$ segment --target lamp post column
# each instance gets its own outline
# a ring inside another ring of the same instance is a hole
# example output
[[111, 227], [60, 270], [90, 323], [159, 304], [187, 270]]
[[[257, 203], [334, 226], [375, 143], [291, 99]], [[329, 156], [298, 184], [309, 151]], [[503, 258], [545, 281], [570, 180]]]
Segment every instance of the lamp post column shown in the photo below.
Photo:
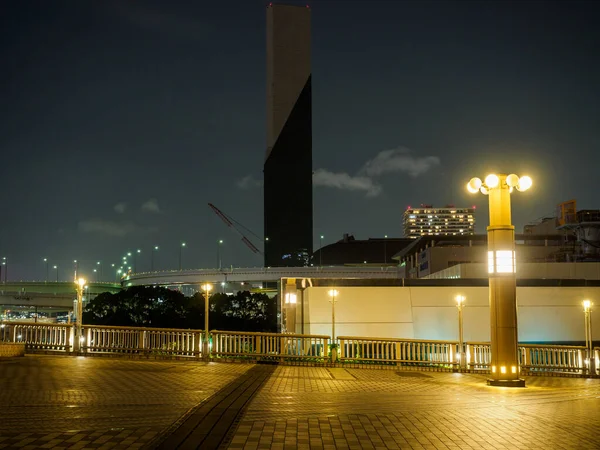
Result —
[[204, 335], [202, 355], [204, 360], [209, 361], [210, 354], [209, 341], [209, 296], [212, 286], [210, 283], [206, 283], [201, 286], [202, 290], [203, 289], [205, 297], [205, 312]]
[[593, 347], [592, 333], [591, 314], [591, 308], [592, 304], [588, 299], [583, 302], [585, 318], [585, 327], [586, 349], [586, 358], [588, 362], [588, 375], [595, 375], [595, 357]]
[[499, 386], [524, 386], [525, 382], [519, 376], [516, 288], [514, 227], [511, 223], [511, 215], [510, 188], [506, 183], [506, 175], [499, 174], [497, 186], [489, 189], [489, 210], [490, 224], [487, 229], [488, 237], [488, 258], [491, 347], [491, 377], [488, 381], [488, 385]]
[[458, 350], [459, 358], [459, 368], [463, 370], [466, 366], [466, 362], [464, 349], [463, 332], [463, 308], [465, 297], [459, 294], [456, 298], [458, 313], [458, 328], [459, 346]]
[[79, 353], [81, 349], [82, 327], [82, 299], [85, 282], [84, 278], [79, 278], [81, 279], [76, 280], [77, 302], [76, 320], [75, 329], [75, 333], [73, 345], [73, 349], [75, 353]]

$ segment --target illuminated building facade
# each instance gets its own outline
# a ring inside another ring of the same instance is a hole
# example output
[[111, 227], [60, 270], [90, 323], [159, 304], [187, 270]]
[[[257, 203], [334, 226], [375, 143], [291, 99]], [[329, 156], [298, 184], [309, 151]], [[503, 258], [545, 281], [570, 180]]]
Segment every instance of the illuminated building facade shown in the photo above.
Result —
[[431, 205], [422, 205], [418, 208], [413, 208], [409, 206], [404, 213], [403, 220], [404, 237], [414, 239], [424, 236], [450, 236], [475, 235], [475, 208], [457, 208], [453, 205], [448, 205], [442, 208], [435, 208]]
[[307, 266], [312, 254], [313, 232], [312, 183], [312, 122], [311, 89], [311, 42], [310, 38], [311, 22], [310, 9], [304, 6], [270, 4], [267, 9], [267, 148], [264, 166], [264, 218], [265, 254], [264, 265], [268, 267], [290, 267]]

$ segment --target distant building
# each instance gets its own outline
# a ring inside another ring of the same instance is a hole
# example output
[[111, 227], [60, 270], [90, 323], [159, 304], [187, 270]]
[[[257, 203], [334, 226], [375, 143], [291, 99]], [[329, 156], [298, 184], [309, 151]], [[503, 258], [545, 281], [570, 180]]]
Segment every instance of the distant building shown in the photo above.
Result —
[[267, 8], [267, 106], [267, 147], [264, 165], [264, 222], [265, 254], [264, 265], [268, 267], [307, 266], [312, 252], [313, 231], [312, 182], [311, 52], [311, 10], [305, 6], [270, 4]]
[[[400, 278], [423, 278], [459, 265], [477, 264], [487, 269], [488, 248], [487, 243], [487, 235], [474, 235], [472, 236], [426, 236], [411, 240], [411, 244], [393, 256], [394, 260], [398, 261], [400, 268]], [[575, 236], [547, 235], [518, 235], [515, 238], [517, 272], [522, 263], [539, 263], [560, 261], [565, 251], [570, 245], [571, 249], [575, 240]]]
[[356, 240], [353, 235], [344, 234], [342, 239], [332, 244], [326, 245], [318, 250], [312, 255], [311, 262], [312, 266], [340, 266], [373, 265], [378, 266], [387, 265], [394, 266], [398, 264], [392, 257], [414, 241], [410, 239], [396, 238], [370, 238], [367, 240]]
[[409, 206], [404, 213], [403, 220], [404, 237], [414, 239], [424, 236], [450, 236], [475, 235], [475, 208], [457, 208], [453, 205], [448, 205], [442, 208], [435, 208], [431, 205], [422, 205], [418, 208], [413, 208]]

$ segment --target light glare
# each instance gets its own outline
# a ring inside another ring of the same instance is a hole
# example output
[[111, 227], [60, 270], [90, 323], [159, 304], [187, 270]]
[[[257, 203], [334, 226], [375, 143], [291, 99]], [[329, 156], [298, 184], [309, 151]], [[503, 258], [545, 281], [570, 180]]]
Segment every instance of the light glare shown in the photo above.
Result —
[[532, 179], [528, 176], [524, 176], [519, 179], [519, 182], [517, 186], [517, 189], [522, 192], [527, 190], [532, 187]]
[[515, 174], [511, 174], [507, 176], [506, 180], [506, 184], [510, 187], [516, 187], [519, 183], [519, 177]]
[[467, 186], [467, 190], [472, 193], [477, 193], [477, 192], [480, 188], [482, 186], [482, 182], [480, 178], [474, 177], [468, 182]]
[[493, 174], [489, 174], [485, 179], [485, 183], [488, 188], [493, 188], [497, 187], [499, 183], [499, 179], [497, 175]]

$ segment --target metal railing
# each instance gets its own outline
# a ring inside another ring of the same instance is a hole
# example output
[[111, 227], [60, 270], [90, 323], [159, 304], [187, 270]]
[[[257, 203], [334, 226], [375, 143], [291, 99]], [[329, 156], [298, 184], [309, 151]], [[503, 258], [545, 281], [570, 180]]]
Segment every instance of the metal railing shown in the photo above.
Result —
[[115, 353], [198, 357], [202, 357], [202, 331], [198, 330], [169, 329], [157, 328], [137, 328], [114, 326], [105, 326], [83, 325], [83, 334], [84, 338], [81, 346], [83, 353]]
[[330, 337], [323, 335], [310, 335], [279, 333], [262, 333], [219, 331], [215, 330], [211, 332], [212, 338], [212, 355], [216, 357], [243, 357], [253, 359], [304, 360], [311, 359], [317, 361], [324, 361], [328, 354]]
[[456, 357], [458, 343], [449, 341], [418, 340], [404, 339], [358, 337], [340, 336], [338, 340], [339, 344], [339, 361], [344, 362], [373, 363], [397, 363], [411, 365], [439, 365], [451, 368], [458, 364]]
[[[280, 333], [262, 333], [221, 331], [215, 330], [210, 333], [209, 342], [210, 353], [213, 358], [239, 358], [253, 360], [274, 360], [282, 362], [302, 362], [352, 364], [363, 364], [426, 367], [442, 370], [462, 370], [474, 372], [489, 372], [491, 357], [490, 342], [466, 342], [460, 350], [458, 341], [447, 341], [341, 336], [332, 344], [329, 336]], [[196, 358], [202, 357], [203, 330], [195, 330], [84, 325], [80, 354], [119, 354], [169, 356]], [[518, 348], [521, 374], [574, 374], [584, 376], [600, 376], [600, 348], [596, 347], [589, 356], [585, 346], [529, 344], [520, 344]], [[43, 351], [73, 353], [74, 326], [70, 324], [59, 324], [24, 322], [0, 322], [0, 342], [23, 342], [28, 352]]]
[[57, 324], [26, 322], [2, 322], [0, 325], [0, 342], [20, 342], [25, 343], [28, 350], [60, 351], [67, 352], [71, 351], [73, 333], [73, 329], [72, 325], [66, 324]]

